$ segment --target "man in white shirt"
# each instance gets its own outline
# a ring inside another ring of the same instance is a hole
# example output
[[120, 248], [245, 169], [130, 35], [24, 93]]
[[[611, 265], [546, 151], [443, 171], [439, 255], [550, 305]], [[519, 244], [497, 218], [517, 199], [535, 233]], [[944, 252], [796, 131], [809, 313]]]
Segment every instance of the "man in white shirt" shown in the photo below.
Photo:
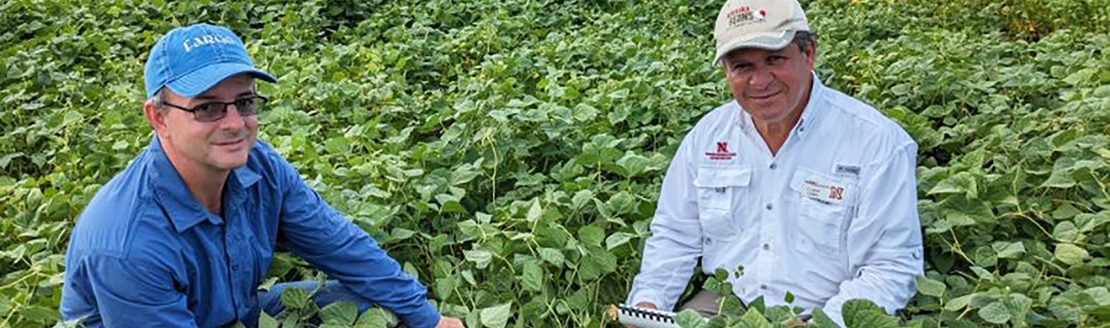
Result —
[[[786, 293], [794, 295], [793, 306], [820, 308], [842, 326], [841, 307], [848, 299], [869, 299], [892, 313], [906, 304], [915, 292], [915, 277], [923, 273], [922, 239], [917, 210], [915, 170], [917, 145], [902, 128], [872, 107], [838, 91], [825, 87], [813, 72], [817, 47], [800, 4], [795, 0], [729, 0], [720, 11], [715, 26], [716, 61], [722, 65], [734, 99], [704, 116], [683, 140], [665, 176], [657, 209], [651, 225], [652, 235], [646, 242], [641, 269], [626, 302], [643, 307], [672, 309], [685, 288], [700, 256], [702, 271], [711, 275], [718, 267], [732, 272], [743, 266], [742, 276], [729, 275], [734, 293], [747, 303], [763, 295], [766, 305], [786, 304]], [[716, 296], [702, 292], [687, 305], [705, 314], [717, 312]]]

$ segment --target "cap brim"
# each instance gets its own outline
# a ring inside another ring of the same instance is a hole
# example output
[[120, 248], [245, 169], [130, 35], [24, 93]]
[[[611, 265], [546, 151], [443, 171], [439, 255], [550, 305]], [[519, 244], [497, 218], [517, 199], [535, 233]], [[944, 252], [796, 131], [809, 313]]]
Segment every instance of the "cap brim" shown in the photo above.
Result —
[[759, 34], [752, 37], [734, 41], [718, 48], [714, 62], [719, 63], [722, 58], [729, 53], [737, 49], [752, 48], [768, 50], [777, 50], [785, 48], [794, 38], [797, 31], [789, 30], [781, 33], [771, 33]]
[[171, 89], [176, 93], [184, 97], [193, 97], [201, 94], [227, 78], [239, 74], [246, 73], [268, 82], [275, 83], [277, 80], [270, 75], [251, 66], [240, 63], [222, 63], [218, 64], [210, 65], [192, 72], [166, 84]]

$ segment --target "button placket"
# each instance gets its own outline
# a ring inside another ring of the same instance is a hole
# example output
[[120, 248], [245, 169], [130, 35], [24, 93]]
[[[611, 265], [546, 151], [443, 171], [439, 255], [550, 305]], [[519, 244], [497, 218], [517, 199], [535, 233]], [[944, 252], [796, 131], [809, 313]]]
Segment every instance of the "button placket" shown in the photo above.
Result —
[[224, 246], [223, 250], [228, 278], [227, 280], [230, 297], [232, 303], [233, 309], [236, 309], [246, 304], [245, 303], [238, 291], [240, 286], [238, 268], [236, 243], [234, 241], [234, 233], [229, 221], [225, 220], [221, 227]]

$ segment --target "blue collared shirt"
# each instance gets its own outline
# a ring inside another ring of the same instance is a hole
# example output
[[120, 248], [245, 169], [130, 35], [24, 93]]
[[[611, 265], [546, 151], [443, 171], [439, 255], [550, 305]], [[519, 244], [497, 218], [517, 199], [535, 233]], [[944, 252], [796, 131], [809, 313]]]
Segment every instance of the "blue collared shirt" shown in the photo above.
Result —
[[123, 171], [101, 188], [83, 211], [73, 231], [67, 252], [65, 279], [60, 311], [66, 321], [82, 320], [88, 327], [217, 327], [245, 318], [257, 304], [256, 289], [264, 279], [276, 245], [283, 246], [353, 291], [396, 313], [409, 327], [434, 327], [440, 314], [426, 299], [426, 288], [399, 268], [398, 263], [387, 255], [370, 236], [330, 207], [318, 194], [304, 183], [295, 169], [269, 146], [260, 140], [251, 151], [247, 164], [231, 172], [225, 187], [222, 216], [210, 213], [193, 198], [156, 139]]
[[648, 301], [664, 309], [673, 308], [687, 284], [699, 256], [703, 271], [711, 275], [718, 267], [732, 272], [743, 266], [742, 276], [729, 275], [735, 294], [748, 303], [762, 295], [767, 305], [785, 305], [788, 293], [794, 296], [793, 306], [822, 309], [835, 321], [842, 324], [841, 307], [845, 301], [863, 297], [890, 311], [903, 307], [915, 293], [915, 277], [923, 274], [923, 244], [917, 209], [916, 170], [916, 144], [903, 129], [875, 109], [847, 95], [827, 87], [814, 75], [811, 95], [801, 117], [776, 155], [771, 153], [748, 114], [734, 100], [707, 114], [685, 137], [666, 174], [651, 229], [653, 234], [646, 242], [642, 265], [627, 300], [630, 305]]

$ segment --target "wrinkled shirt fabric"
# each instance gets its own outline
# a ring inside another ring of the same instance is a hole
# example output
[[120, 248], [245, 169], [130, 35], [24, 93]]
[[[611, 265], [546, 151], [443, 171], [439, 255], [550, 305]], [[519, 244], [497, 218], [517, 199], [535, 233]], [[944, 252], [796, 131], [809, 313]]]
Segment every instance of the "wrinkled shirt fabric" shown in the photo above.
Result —
[[900, 126], [870, 106], [826, 86], [814, 75], [812, 92], [801, 117], [777, 155], [773, 156], [752, 122], [752, 118], [734, 101], [723, 105], [704, 116], [684, 138], [667, 171], [651, 226], [652, 236], [646, 240], [641, 269], [626, 300], [630, 305], [648, 301], [664, 309], [672, 309], [684, 290], [700, 257], [702, 272], [712, 275], [718, 267], [733, 273], [742, 268], [739, 278], [730, 273], [734, 293], [747, 303], [763, 295], [766, 305], [786, 305], [787, 292], [793, 295], [793, 306], [820, 308], [842, 327], [841, 308], [845, 300], [865, 298], [892, 312], [905, 306], [915, 292], [915, 277], [923, 274], [923, 246], [916, 199], [916, 144]]
[[72, 233], [67, 254], [60, 311], [65, 321], [82, 321], [87, 327], [219, 327], [248, 317], [258, 307], [257, 288], [266, 276], [276, 247], [280, 246], [326, 273], [352, 291], [392, 311], [411, 327], [434, 327], [440, 313], [426, 300], [426, 288], [400, 268], [366, 232], [332, 209], [315, 191], [305, 184], [295, 169], [267, 144], [259, 140], [250, 152], [247, 164], [230, 172], [224, 191], [223, 216], [210, 213], [195, 200], [165, 154], [156, 137], [137, 158], [99, 190], [81, 214]]

